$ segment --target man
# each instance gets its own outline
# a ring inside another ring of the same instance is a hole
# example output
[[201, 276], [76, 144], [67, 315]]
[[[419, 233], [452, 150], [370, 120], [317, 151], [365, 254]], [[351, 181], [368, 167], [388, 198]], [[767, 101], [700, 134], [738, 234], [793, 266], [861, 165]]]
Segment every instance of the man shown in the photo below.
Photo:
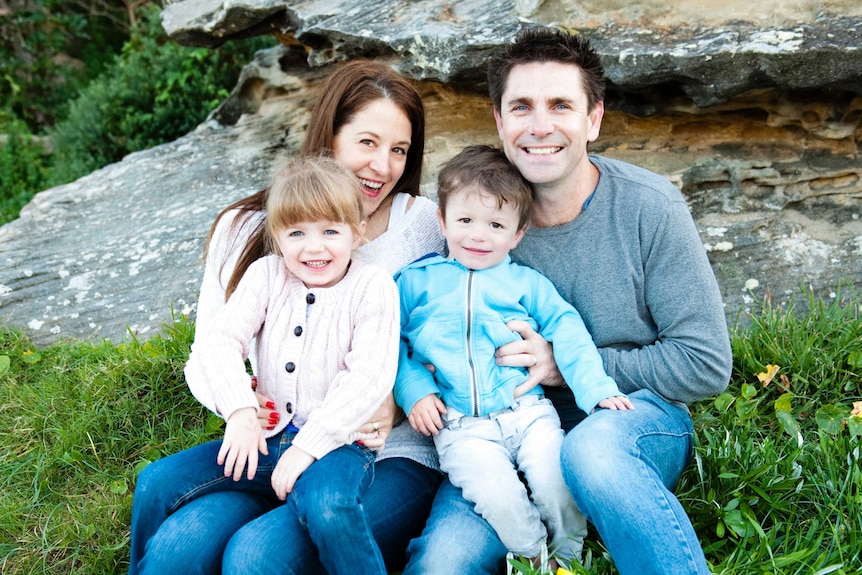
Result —
[[[498, 133], [507, 157], [534, 187], [534, 209], [530, 228], [512, 256], [515, 261], [533, 267], [551, 279], [562, 296], [579, 310], [599, 349], [606, 370], [636, 407], [633, 411], [600, 410], [588, 416], [578, 411], [554, 364], [550, 346], [524, 323], [509, 324], [525, 338], [497, 350], [499, 364], [531, 367], [526, 387], [542, 383], [558, 410], [567, 433], [561, 457], [564, 478], [579, 507], [596, 528], [622, 575], [710, 573], [692, 525], [672, 491], [692, 452], [693, 423], [685, 404], [719, 393], [728, 385], [733, 360], [718, 286], [685, 201], [666, 179], [638, 167], [587, 153], [587, 145], [598, 137], [604, 110], [604, 82], [601, 61], [586, 39], [551, 29], [526, 29], [489, 60], [488, 75]], [[409, 573], [492, 573], [500, 564], [501, 545], [479, 515], [470, 516], [451, 484], [443, 482], [423, 536], [411, 542]], [[459, 557], [457, 546], [470, 551]]]

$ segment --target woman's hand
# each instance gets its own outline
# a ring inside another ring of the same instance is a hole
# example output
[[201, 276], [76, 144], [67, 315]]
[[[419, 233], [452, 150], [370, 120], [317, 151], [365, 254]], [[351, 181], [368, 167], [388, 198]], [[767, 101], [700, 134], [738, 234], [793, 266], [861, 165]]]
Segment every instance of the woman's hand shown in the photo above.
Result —
[[264, 430], [273, 430], [280, 419], [280, 415], [276, 408], [274, 401], [262, 394], [255, 392], [259, 407], [257, 411], [257, 419], [260, 427]]
[[218, 465], [225, 464], [224, 476], [233, 476], [233, 481], [238, 481], [242, 476], [243, 470], [248, 463], [247, 479], [251, 480], [255, 476], [258, 460], [258, 452], [268, 455], [266, 440], [259, 424], [254, 408], [249, 407], [235, 411], [226, 422], [225, 435], [220, 449], [217, 456]]
[[522, 340], [509, 343], [497, 349], [495, 356], [497, 365], [515, 367], [524, 367], [528, 369], [528, 378], [522, 384], [515, 388], [514, 394], [516, 398], [521, 396], [539, 384], [554, 387], [564, 386], [565, 382], [554, 360], [552, 345], [530, 327], [527, 322], [520, 320], [511, 320], [506, 324], [510, 329], [521, 334]]
[[287, 494], [291, 492], [298, 478], [316, 459], [316, 458], [292, 444], [280, 457], [271, 477], [271, 483], [277, 497], [283, 501], [286, 499]]
[[357, 431], [365, 436], [362, 442], [365, 447], [374, 450], [382, 450], [386, 440], [390, 434], [396, 422], [400, 419], [402, 412], [395, 402], [394, 395], [390, 393], [372, 417], [370, 421], [361, 426]]

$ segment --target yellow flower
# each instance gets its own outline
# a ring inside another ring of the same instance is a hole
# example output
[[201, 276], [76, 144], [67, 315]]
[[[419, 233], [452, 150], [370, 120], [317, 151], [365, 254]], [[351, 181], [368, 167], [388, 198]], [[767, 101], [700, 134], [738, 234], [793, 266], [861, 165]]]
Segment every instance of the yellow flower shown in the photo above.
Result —
[[574, 575], [574, 573], [561, 567], [557, 569], [556, 575]]
[[850, 415], [852, 417], [858, 417], [862, 418], [862, 401], [855, 401], [857, 402], [853, 402], [853, 408]]
[[771, 364], [766, 366], [766, 372], [760, 373], [756, 375], [758, 379], [762, 384], [765, 388], [773, 379], [780, 369], [780, 366]]

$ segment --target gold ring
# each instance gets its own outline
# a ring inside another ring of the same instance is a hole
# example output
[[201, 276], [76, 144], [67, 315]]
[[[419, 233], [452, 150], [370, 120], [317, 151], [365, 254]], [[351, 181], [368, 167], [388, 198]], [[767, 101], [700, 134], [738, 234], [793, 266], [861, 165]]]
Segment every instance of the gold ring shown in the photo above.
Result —
[[379, 423], [375, 421], [373, 422], [372, 423], [372, 427], [374, 432], [378, 432], [379, 430]]

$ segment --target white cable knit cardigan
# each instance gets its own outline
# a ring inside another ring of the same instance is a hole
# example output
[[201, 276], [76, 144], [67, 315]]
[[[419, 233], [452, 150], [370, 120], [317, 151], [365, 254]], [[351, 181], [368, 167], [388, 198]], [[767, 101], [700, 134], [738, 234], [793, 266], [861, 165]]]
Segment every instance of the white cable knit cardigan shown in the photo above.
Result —
[[279, 424], [266, 436], [278, 434], [291, 420], [301, 429], [292, 443], [317, 458], [362, 436], [354, 431], [370, 418], [392, 389], [397, 368], [399, 340], [399, 300], [395, 285], [389, 274], [381, 268], [354, 260], [344, 278], [334, 286], [327, 288], [308, 288], [287, 270], [281, 257], [272, 255], [260, 259], [251, 265], [236, 290], [203, 333], [197, 333], [185, 371], [187, 382], [193, 394], [203, 403], [228, 418], [238, 409], [258, 406], [244, 363], [252, 341], [256, 339], [258, 391], [273, 399], [280, 416]]

